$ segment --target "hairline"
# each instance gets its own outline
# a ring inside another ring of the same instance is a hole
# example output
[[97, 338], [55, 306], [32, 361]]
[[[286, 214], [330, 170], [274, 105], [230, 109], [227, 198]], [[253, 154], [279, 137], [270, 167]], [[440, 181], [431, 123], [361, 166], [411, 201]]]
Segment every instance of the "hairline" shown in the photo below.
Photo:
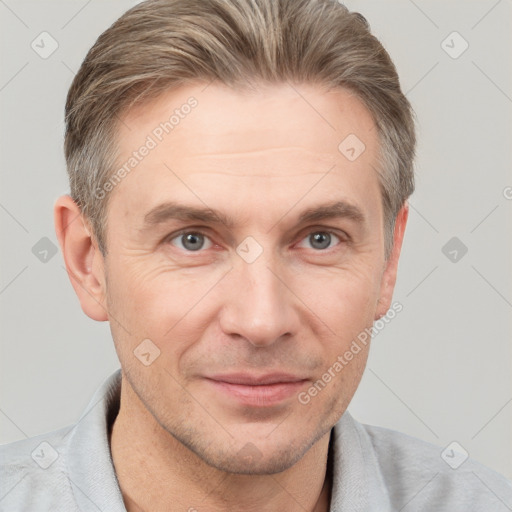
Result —
[[[378, 177], [383, 221], [385, 260], [390, 256], [393, 245], [393, 235], [396, 216], [385, 205], [385, 187], [383, 182], [386, 164], [389, 157], [386, 151], [384, 137], [375, 115], [368, 106], [364, 98], [359, 92], [349, 85], [342, 84], [334, 85], [318, 79], [302, 83], [321, 87], [325, 93], [338, 90], [344, 91], [356, 97], [370, 115], [377, 132], [377, 159], [376, 166], [372, 166]], [[124, 121], [133, 111], [157, 101], [167, 94], [180, 90], [184, 87], [191, 87], [207, 83], [212, 84], [199, 76], [190, 80], [177, 83], [171, 83], [168, 87], [161, 90], [156, 94], [140, 94], [133, 100], [126, 105], [122, 106], [117, 115], [113, 116], [107, 129], [111, 138], [109, 146], [110, 161], [106, 166], [108, 171], [103, 174], [104, 178], [97, 188], [100, 188], [111, 179], [120, 165], [118, 152], [120, 148], [120, 128]], [[108, 213], [112, 192], [106, 193], [104, 199], [98, 199], [100, 214], [97, 222], [87, 216], [102, 255], [106, 256], [108, 252], [107, 237]], [[215, 82], [227, 87], [236, 93], [249, 91], [253, 92], [260, 91], [262, 87], [278, 86], [289, 82], [285, 79], [274, 82], [263, 80], [256, 76], [233, 84], [217, 79]], [[102, 163], [104, 154], [99, 156]]]

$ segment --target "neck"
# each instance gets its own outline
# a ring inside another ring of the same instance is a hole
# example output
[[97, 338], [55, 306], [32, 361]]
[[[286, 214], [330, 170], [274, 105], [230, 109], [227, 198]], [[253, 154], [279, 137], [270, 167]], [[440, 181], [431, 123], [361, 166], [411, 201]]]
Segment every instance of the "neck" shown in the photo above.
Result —
[[296, 464], [281, 473], [262, 475], [245, 475], [228, 473], [209, 465], [162, 428], [140, 401], [123, 377], [120, 408], [112, 428], [110, 438], [112, 457], [127, 512], [156, 512], [174, 510], [197, 512], [204, 510], [211, 512], [230, 510], [235, 512], [275, 512], [285, 510], [289, 512], [328, 512], [331, 492], [331, 475], [327, 466], [330, 432], [321, 437]]

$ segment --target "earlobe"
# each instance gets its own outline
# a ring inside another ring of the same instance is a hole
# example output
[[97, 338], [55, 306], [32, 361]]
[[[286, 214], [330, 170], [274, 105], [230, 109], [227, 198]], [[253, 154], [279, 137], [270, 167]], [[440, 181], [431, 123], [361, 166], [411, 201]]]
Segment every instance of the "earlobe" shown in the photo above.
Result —
[[58, 198], [54, 206], [54, 218], [56, 233], [63, 255], [68, 275], [84, 312], [91, 318], [98, 321], [104, 321], [108, 320], [105, 297], [104, 259], [101, 253], [98, 249], [87, 222], [77, 205], [69, 195], [65, 195]]
[[397, 276], [398, 264], [400, 254], [404, 236], [406, 224], [408, 218], [409, 206], [406, 201], [396, 216], [393, 240], [393, 247], [390, 255], [386, 263], [385, 269], [382, 276], [380, 294], [374, 320], [377, 320], [385, 315], [390, 307]]

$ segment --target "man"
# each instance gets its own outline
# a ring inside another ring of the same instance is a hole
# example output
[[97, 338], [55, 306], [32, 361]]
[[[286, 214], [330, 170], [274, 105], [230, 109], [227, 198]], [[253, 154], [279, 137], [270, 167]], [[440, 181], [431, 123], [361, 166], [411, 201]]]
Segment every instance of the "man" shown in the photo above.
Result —
[[121, 368], [101, 386], [76, 426], [2, 447], [2, 510], [204, 511], [235, 510], [280, 511], [511, 510], [512, 488], [505, 478], [469, 459], [456, 471], [443, 462], [439, 448], [390, 430], [359, 424], [346, 410], [362, 377], [369, 350], [371, 324], [394, 311], [392, 296], [408, 212], [407, 199], [413, 191], [414, 126], [411, 108], [400, 88], [394, 65], [361, 16], [330, 0], [148, 0], [131, 9], [97, 39], [70, 88], [66, 105], [66, 156], [72, 194], [56, 200], [54, 222], [69, 276], [85, 313], [96, 321], [109, 321]]

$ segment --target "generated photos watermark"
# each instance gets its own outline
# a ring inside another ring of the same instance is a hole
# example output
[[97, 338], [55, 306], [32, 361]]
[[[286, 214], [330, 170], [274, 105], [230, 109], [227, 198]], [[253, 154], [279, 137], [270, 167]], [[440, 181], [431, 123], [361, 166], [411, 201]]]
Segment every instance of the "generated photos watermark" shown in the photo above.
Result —
[[313, 397], [317, 396], [327, 385], [333, 379], [341, 372], [368, 343], [371, 339], [384, 329], [403, 309], [403, 305], [399, 302], [395, 302], [385, 315], [380, 319], [374, 322], [373, 326], [369, 328], [365, 328], [352, 342], [349, 348], [343, 354], [338, 356], [336, 360], [323, 374], [320, 379], [316, 381], [305, 391], [298, 394], [298, 400], [302, 405], [306, 405], [310, 403]]
[[97, 199], [101, 200], [110, 192], [135, 168], [150, 154], [152, 150], [156, 148], [173, 129], [180, 124], [183, 119], [199, 104], [195, 97], [191, 96], [187, 101], [173, 111], [173, 113], [168, 120], [162, 122], [149, 133], [144, 142], [137, 150], [133, 151], [131, 156], [115, 171], [103, 185], [97, 188], [94, 194]]

